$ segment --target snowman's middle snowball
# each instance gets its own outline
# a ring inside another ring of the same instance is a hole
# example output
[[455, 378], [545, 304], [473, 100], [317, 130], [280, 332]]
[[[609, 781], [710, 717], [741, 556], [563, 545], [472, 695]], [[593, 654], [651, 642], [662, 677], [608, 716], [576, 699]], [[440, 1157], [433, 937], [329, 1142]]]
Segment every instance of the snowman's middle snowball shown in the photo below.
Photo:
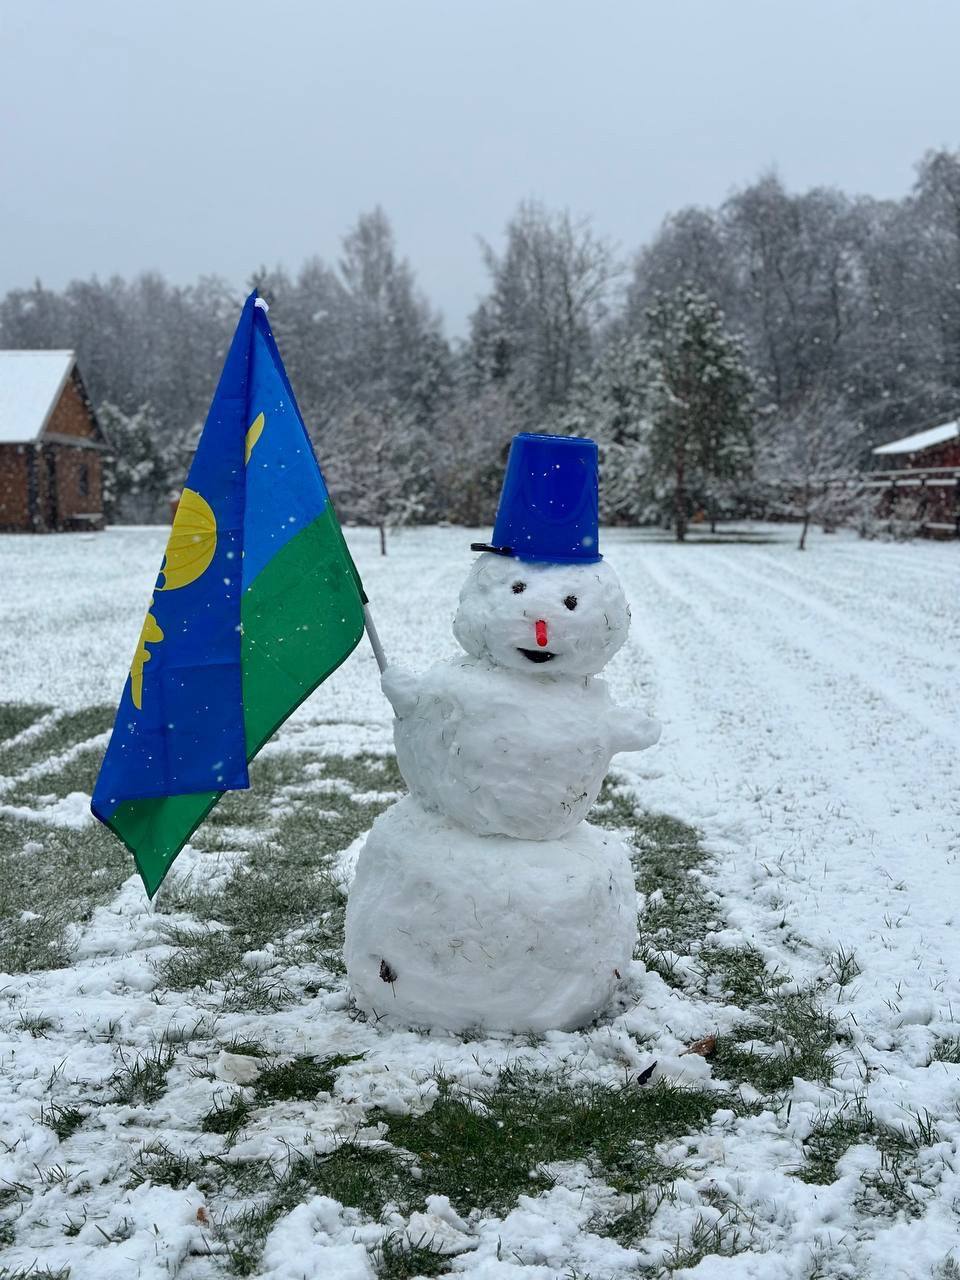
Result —
[[615, 835], [583, 822], [560, 840], [523, 840], [476, 835], [406, 797], [377, 818], [361, 853], [347, 905], [345, 957], [356, 1002], [372, 1017], [407, 1026], [427, 1025], [457, 1032], [472, 1028], [517, 1032], [576, 1028], [602, 1014], [630, 964], [636, 938], [636, 897], [632, 870], [625, 846]]

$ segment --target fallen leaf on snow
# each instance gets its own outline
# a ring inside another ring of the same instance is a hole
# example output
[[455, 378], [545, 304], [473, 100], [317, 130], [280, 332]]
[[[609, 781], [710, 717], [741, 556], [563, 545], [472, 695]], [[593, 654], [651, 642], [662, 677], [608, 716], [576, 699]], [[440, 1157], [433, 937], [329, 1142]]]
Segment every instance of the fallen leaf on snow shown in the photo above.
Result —
[[705, 1058], [712, 1056], [715, 1053], [717, 1038], [716, 1034], [710, 1034], [692, 1042], [682, 1051], [679, 1056], [686, 1054], [696, 1054]]

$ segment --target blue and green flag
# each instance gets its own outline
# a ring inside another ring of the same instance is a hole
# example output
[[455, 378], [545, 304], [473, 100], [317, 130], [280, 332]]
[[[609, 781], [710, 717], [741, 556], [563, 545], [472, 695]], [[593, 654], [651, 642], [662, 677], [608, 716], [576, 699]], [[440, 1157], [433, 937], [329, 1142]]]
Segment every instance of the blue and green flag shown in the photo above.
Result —
[[149, 896], [156, 892], [173, 860], [225, 790], [248, 788], [248, 763], [294, 709], [350, 655], [364, 631], [363, 590], [330, 501], [262, 304], [253, 293], [246, 301], [187, 478], [92, 799], [92, 810], [132, 851]]

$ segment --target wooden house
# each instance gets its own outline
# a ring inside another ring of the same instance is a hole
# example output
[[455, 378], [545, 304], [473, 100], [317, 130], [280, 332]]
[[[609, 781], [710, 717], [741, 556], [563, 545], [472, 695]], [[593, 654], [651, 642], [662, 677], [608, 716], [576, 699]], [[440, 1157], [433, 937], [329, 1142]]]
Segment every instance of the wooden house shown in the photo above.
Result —
[[103, 495], [103, 463], [109, 446], [92, 410], [72, 351], [0, 350], [0, 529], [35, 532], [102, 528], [104, 524]]
[[951, 421], [912, 434], [873, 449], [872, 453], [879, 463], [878, 469], [869, 473], [869, 486], [883, 490], [881, 505], [883, 513], [894, 518], [901, 515], [914, 522], [926, 536], [941, 537], [960, 536], [960, 421]]

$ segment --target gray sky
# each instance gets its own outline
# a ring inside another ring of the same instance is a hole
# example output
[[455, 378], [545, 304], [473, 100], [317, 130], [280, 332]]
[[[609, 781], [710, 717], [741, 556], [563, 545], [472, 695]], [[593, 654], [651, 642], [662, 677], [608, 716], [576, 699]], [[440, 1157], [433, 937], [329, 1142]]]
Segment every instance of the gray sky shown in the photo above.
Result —
[[335, 259], [340, 237], [360, 211], [380, 201], [393, 221], [399, 245], [455, 335], [485, 285], [475, 235], [497, 240], [516, 202], [527, 196], [593, 216], [597, 228], [630, 252], [651, 236], [666, 213], [691, 203], [711, 205], [773, 165], [792, 189], [827, 183], [880, 196], [902, 196], [925, 148], [960, 143], [956, 58], [960, 40], [960, 6], [953, 0], [768, 0], [390, 0], [0, 0], [0, 291], [40, 279], [55, 288], [78, 276], [157, 269], [180, 282], [217, 272], [239, 286], [259, 263], [295, 268], [310, 254]]

